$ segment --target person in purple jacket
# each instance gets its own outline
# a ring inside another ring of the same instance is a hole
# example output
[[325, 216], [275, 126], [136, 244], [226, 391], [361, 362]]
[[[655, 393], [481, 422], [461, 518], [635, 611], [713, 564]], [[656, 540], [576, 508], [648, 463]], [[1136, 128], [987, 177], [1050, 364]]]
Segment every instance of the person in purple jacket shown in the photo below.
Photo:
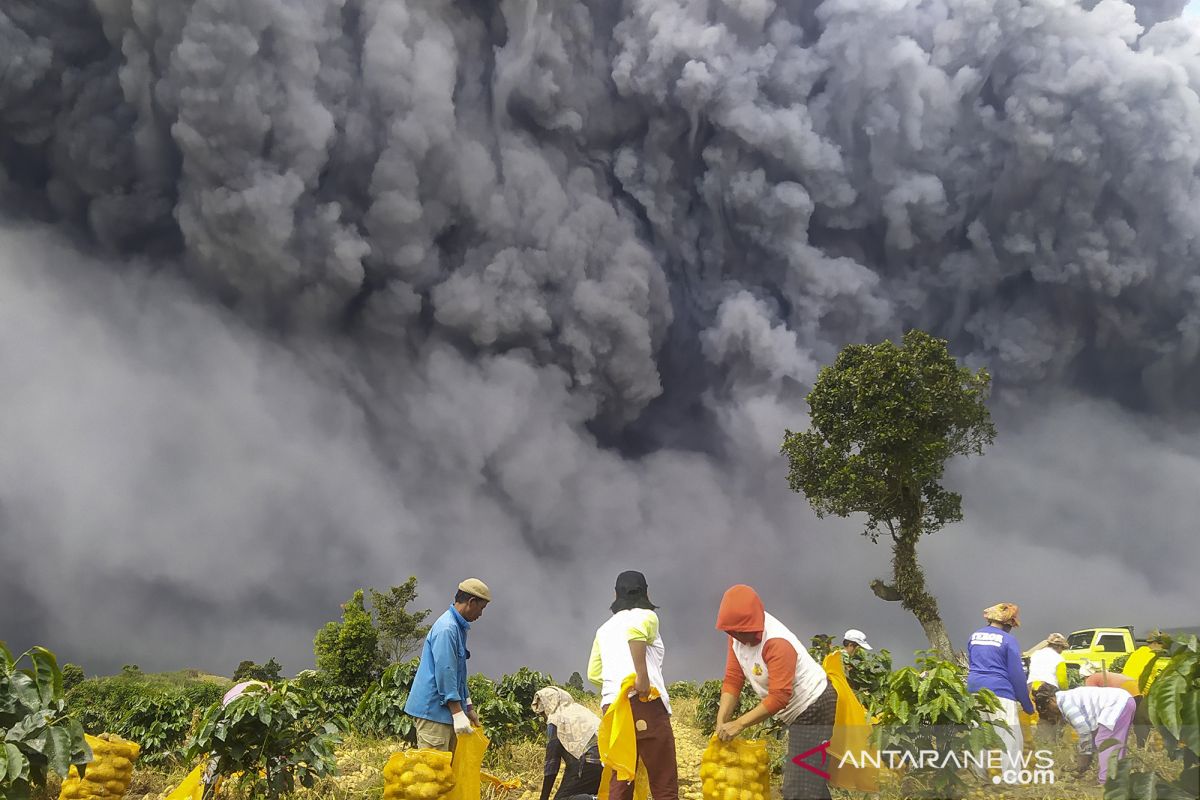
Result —
[[967, 649], [969, 669], [967, 687], [972, 693], [989, 688], [999, 699], [1002, 708], [991, 716], [992, 721], [1007, 723], [1009, 730], [995, 729], [1004, 743], [1005, 751], [1001, 760], [1002, 777], [1008, 781], [1011, 772], [1020, 770], [1023, 740], [1018, 713], [1021, 707], [1029, 714], [1034, 714], [1034, 707], [1026, 683], [1027, 679], [1022, 665], [1020, 644], [1010, 631], [1020, 625], [1018, 605], [1010, 603], [1000, 603], [985, 610], [983, 615], [988, 624], [971, 634]]

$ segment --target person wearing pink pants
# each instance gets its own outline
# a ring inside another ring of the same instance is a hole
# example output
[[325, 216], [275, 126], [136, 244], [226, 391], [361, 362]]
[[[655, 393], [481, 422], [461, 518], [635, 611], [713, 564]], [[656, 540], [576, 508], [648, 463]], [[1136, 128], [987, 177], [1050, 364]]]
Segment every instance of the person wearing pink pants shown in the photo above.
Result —
[[1098, 777], [1101, 784], [1105, 782], [1111, 760], [1125, 756], [1126, 741], [1136, 708], [1135, 699], [1126, 690], [1118, 688], [1086, 686], [1054, 693], [1039, 691], [1034, 697], [1041, 718], [1053, 723], [1064, 716], [1079, 736], [1079, 750], [1075, 773], [1080, 776], [1089, 769], [1096, 747], [1104, 746], [1099, 754]]

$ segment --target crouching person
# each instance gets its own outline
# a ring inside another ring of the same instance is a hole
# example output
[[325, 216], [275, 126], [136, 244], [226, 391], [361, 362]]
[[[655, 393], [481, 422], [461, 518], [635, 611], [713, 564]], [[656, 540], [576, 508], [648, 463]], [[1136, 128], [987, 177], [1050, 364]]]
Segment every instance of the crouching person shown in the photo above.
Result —
[[558, 687], [550, 686], [536, 692], [531, 709], [545, 717], [547, 724], [547, 740], [544, 776], [540, 800], [548, 800], [561, 767], [565, 761], [565, 773], [554, 800], [568, 800], [581, 796], [588, 797], [597, 795], [603, 769], [598, 748], [597, 736], [600, 720], [594, 713], [574, 701], [569, 693]]
[[1126, 741], [1135, 712], [1135, 700], [1125, 689], [1108, 687], [1084, 687], [1055, 692], [1038, 691], [1035, 695], [1039, 715], [1053, 721], [1064, 718], [1075, 730], [1079, 738], [1076, 774], [1080, 776], [1089, 769], [1097, 747], [1107, 744], [1099, 753], [1098, 777], [1101, 784], [1105, 783], [1111, 759], [1125, 756]]

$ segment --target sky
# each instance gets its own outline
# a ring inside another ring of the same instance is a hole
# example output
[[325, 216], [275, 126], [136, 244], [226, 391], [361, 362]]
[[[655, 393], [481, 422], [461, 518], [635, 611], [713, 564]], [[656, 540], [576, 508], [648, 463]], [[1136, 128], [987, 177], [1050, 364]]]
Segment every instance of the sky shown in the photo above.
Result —
[[59, 0], [1, 18], [0, 197], [0, 636], [18, 649], [42, 643], [92, 673], [193, 667], [228, 675], [242, 659], [278, 659], [289, 673], [312, 666], [312, 637], [358, 586], [388, 587], [416, 574], [423, 605], [440, 612], [467, 574], [491, 584], [496, 600], [472, 632], [472, 667], [496, 676], [527, 664], [563, 678], [582, 671], [619, 571], [641, 568], [661, 609], [670, 678], [718, 677], [724, 660], [714, 614], [725, 587], [748, 582], [801, 638], [853, 628], [905, 657], [924, 642], [916, 620], [866, 587], [889, 572], [889, 549], [862, 538], [860, 519], [819, 518], [787, 485], [781, 437], [807, 425], [805, 394], [844, 344], [896, 337], [915, 325], [947, 338], [963, 364], [991, 371], [997, 440], [984, 456], [949, 464], [946, 483], [964, 496], [964, 520], [923, 540], [919, 554], [953, 640], [960, 645], [996, 601], [1022, 605], [1022, 644], [1089, 626], [1196, 626], [1200, 460], [1200, 251], [1200, 35], [1175, 0], [1070, 4], [1046, 0], [723, 2], [573, 0], [407, 6], [375, 0], [295, 4], [168, 0], [150, 6]]

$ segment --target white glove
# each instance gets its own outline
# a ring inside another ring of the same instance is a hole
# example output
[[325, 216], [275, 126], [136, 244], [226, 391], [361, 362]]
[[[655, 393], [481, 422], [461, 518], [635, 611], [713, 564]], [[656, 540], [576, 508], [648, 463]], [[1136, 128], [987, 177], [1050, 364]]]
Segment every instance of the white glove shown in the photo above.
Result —
[[460, 711], [452, 715], [452, 719], [455, 735], [466, 735], [471, 733], [473, 729], [471, 722], [465, 713]]

